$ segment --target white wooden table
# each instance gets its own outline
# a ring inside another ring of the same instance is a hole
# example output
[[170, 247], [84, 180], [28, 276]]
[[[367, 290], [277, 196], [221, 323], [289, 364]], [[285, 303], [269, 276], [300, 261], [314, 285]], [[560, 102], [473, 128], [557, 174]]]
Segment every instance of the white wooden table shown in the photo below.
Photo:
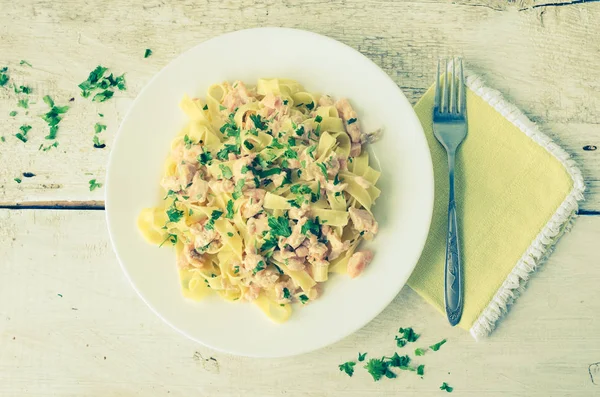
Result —
[[[496, 0], [446, 1], [337, 0], [332, 2], [255, 0], [225, 1], [108, 0], [100, 2], [86, 1], [0, 0], [0, 67], [7, 65], [12, 81], [33, 87], [29, 115], [16, 106], [19, 96], [10, 89], [0, 89], [0, 148], [0, 396], [327, 396], [440, 395], [439, 385], [447, 381], [458, 396], [600, 396], [600, 374], [592, 379], [589, 366], [600, 361], [600, 148], [600, 100], [600, 3], [574, 1], [570, 4]], [[588, 191], [575, 227], [559, 244], [554, 255], [529, 284], [529, 288], [490, 338], [476, 344], [466, 332], [448, 327], [444, 319], [407, 287], [378, 318], [359, 332], [330, 347], [298, 357], [274, 360], [239, 358], [217, 353], [185, 339], [155, 317], [128, 285], [111, 250], [104, 221], [103, 189], [88, 190], [89, 179], [104, 181], [105, 167], [118, 124], [142, 86], [178, 54], [209, 38], [228, 31], [257, 26], [281, 26], [303, 28], [333, 37], [359, 50], [383, 68], [414, 103], [432, 82], [435, 60], [445, 54], [464, 54], [471, 68], [520, 107], [577, 160], [584, 173]], [[398, 378], [374, 383], [365, 371], [357, 371], [352, 379], [339, 372], [336, 365], [355, 357], [358, 350], [379, 356], [393, 351], [395, 330], [410, 325], [422, 334], [423, 344], [445, 338], [449, 341], [438, 353], [422, 357], [427, 369], [423, 379], [403, 373]], [[128, 90], [101, 104], [81, 99], [77, 86], [98, 63], [127, 74]], [[62, 106], [75, 97], [58, 133], [59, 147], [45, 152], [37, 150], [48, 130], [38, 115], [47, 108], [41, 98], [48, 93]], [[99, 121], [108, 125], [105, 149], [93, 149], [94, 124]], [[13, 137], [23, 123], [33, 127], [25, 144]], [[153, 49], [153, 56], [143, 59], [145, 48]], [[26, 59], [33, 67], [18, 63]]]

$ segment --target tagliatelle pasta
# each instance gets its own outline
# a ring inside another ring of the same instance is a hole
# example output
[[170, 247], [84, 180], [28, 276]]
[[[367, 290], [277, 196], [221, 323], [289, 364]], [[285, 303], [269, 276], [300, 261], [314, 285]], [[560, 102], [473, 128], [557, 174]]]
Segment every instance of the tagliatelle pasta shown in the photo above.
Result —
[[165, 197], [159, 206], [142, 210], [138, 218], [138, 228], [150, 243], [160, 245], [171, 244], [175, 247], [183, 296], [197, 301], [214, 292], [229, 301], [252, 301], [273, 321], [282, 322], [290, 318], [292, 302], [307, 303], [318, 298], [323, 284], [332, 272], [358, 276], [372, 259], [372, 252], [358, 250], [359, 242], [377, 233], [378, 225], [370, 211], [381, 191], [375, 187], [381, 173], [370, 166], [367, 152], [363, 148], [368, 136], [362, 133], [357, 115], [347, 100], [306, 92], [298, 82], [286, 79], [260, 79], [254, 88], [241, 82], [217, 84], [209, 87], [205, 100], [184, 96], [179, 106], [189, 118], [189, 123], [173, 141], [161, 184], [165, 191]]

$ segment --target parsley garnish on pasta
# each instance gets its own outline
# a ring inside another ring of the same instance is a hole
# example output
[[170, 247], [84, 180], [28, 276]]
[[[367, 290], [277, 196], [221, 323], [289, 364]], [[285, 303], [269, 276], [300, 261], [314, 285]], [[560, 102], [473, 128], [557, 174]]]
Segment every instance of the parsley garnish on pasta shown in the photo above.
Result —
[[[381, 191], [375, 186], [381, 174], [369, 165], [369, 157], [363, 146], [366, 141], [356, 114], [348, 100], [332, 98], [308, 92], [296, 81], [284, 79], [260, 79], [254, 87], [241, 82], [214, 84], [203, 99], [184, 96], [179, 105], [190, 121], [173, 141], [161, 183], [166, 195], [160, 205], [142, 210], [138, 219], [138, 228], [150, 243], [174, 246], [184, 297], [197, 300], [215, 292], [228, 301], [254, 301], [273, 321], [282, 322], [290, 318], [292, 302], [307, 304], [318, 298], [330, 273], [344, 273], [353, 278], [359, 276], [372, 259], [373, 253], [359, 249], [360, 241], [371, 239], [379, 230], [371, 210]], [[105, 70], [94, 71], [89, 86], [102, 79]], [[350, 365], [343, 369], [350, 375]]]

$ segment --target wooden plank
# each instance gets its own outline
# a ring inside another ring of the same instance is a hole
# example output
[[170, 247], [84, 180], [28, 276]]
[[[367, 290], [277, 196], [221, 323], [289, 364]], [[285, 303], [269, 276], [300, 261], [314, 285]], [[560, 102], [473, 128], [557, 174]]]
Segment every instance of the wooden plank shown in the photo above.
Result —
[[[589, 187], [588, 199], [581, 208], [591, 211], [600, 211], [600, 150], [583, 152], [584, 145], [600, 146], [600, 70], [596, 64], [600, 41], [600, 3], [576, 4], [563, 7], [543, 7], [518, 11], [526, 2], [510, 4], [495, 0], [457, 4], [436, 0], [425, 2], [405, 1], [349, 0], [342, 2], [270, 2], [266, 1], [224, 2], [182, 2], [109, 0], [101, 3], [70, 1], [54, 2], [37, 1], [5, 3], [0, 18], [1, 33], [0, 52], [14, 82], [34, 87], [28, 116], [17, 105], [18, 96], [10, 89], [0, 89], [0, 134], [8, 140], [0, 145], [0, 206], [32, 201], [102, 200], [103, 189], [88, 191], [89, 179], [104, 180], [105, 166], [116, 130], [133, 99], [147, 81], [174, 57], [197, 43], [229, 30], [260, 26], [284, 26], [311, 30], [337, 39], [359, 50], [383, 68], [414, 103], [431, 83], [436, 57], [449, 54], [463, 54], [472, 70], [486, 78], [490, 85], [500, 90], [546, 130], [561, 125], [552, 135], [580, 161]], [[98, 63], [110, 66], [115, 73], [127, 72], [128, 90], [105, 103], [94, 103], [80, 97], [77, 86]], [[60, 127], [58, 138], [60, 146], [47, 152], [37, 150], [48, 130], [38, 115], [48, 109], [40, 98], [49, 93], [61, 104], [69, 103], [71, 107]], [[92, 147], [93, 127], [97, 121], [109, 126], [101, 135], [108, 145], [104, 150]], [[30, 140], [25, 145], [13, 136], [23, 124], [31, 125]], [[37, 175], [18, 184], [12, 179], [30, 171]], [[146, 47], [155, 51], [149, 59], [142, 58]], [[12, 109], [20, 112], [15, 118], [7, 116]], [[26, 59], [33, 67], [18, 64]]]
[[[331, 396], [335, 389], [335, 395], [357, 396], [406, 395], [439, 396], [441, 382], [447, 382], [454, 387], [456, 396], [590, 396], [600, 392], [600, 387], [593, 384], [588, 373], [589, 365], [600, 361], [600, 269], [599, 262], [600, 216], [581, 217], [560, 243], [551, 259], [533, 278], [529, 287], [494, 334], [487, 340], [476, 342], [463, 330], [450, 328], [444, 318], [406, 287], [385, 311], [359, 332], [330, 347], [294, 358], [267, 360], [234, 357], [212, 351], [185, 339], [153, 315], [129, 286], [110, 248], [102, 211], [76, 211], [0, 210], [0, 302], [0, 396], [141, 396], [146, 395], [201, 396]], [[423, 380], [413, 373], [400, 373], [398, 379], [385, 379], [375, 384], [359, 364], [352, 379], [339, 371], [336, 365], [355, 358], [358, 352], [368, 352], [370, 358], [396, 352], [394, 337], [399, 326], [413, 326], [422, 336], [418, 342], [398, 351], [413, 356], [414, 347], [427, 346], [444, 338], [449, 340], [438, 352], [415, 358], [415, 363], [426, 364]]]

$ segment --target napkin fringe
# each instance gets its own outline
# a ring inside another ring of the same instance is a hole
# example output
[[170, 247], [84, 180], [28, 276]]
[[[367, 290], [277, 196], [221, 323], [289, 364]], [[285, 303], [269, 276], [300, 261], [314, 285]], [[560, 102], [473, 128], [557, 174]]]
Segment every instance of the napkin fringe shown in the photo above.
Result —
[[488, 103], [498, 112], [562, 163], [573, 181], [573, 189], [519, 260], [491, 301], [483, 311], [470, 329], [470, 333], [476, 340], [489, 335], [496, 326], [498, 321], [507, 313], [509, 308], [524, 290], [531, 275], [542, 265], [552, 252], [556, 243], [564, 233], [570, 229], [577, 215], [578, 207], [578, 201], [584, 199], [583, 194], [585, 186], [581, 172], [570, 155], [548, 137], [523, 113], [515, 106], [504, 99], [499, 91], [486, 87], [481, 77], [465, 71], [467, 86]]

